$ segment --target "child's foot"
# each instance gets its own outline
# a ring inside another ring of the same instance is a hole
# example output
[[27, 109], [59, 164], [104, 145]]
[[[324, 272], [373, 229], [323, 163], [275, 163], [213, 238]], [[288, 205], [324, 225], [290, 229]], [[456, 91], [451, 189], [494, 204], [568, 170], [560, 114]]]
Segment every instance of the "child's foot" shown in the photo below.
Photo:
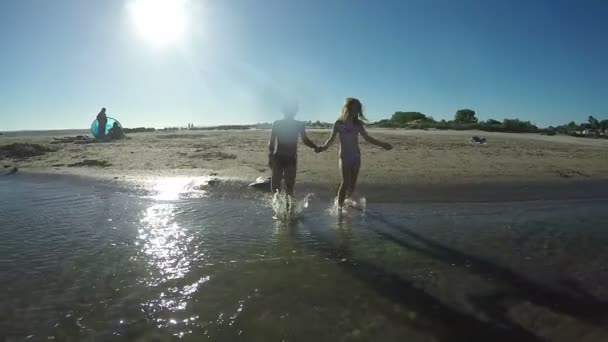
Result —
[[350, 198], [348, 198], [346, 199], [344, 204], [348, 207], [353, 207], [353, 208], [357, 206], [357, 202]]
[[338, 215], [342, 215], [343, 214], [345, 210], [343, 206], [338, 206], [337, 209], [337, 213]]

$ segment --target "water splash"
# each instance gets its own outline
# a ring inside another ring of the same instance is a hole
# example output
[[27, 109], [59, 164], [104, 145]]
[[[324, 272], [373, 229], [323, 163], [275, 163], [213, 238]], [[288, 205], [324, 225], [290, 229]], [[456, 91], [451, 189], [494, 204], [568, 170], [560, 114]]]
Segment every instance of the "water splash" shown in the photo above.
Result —
[[270, 200], [270, 205], [274, 212], [273, 218], [281, 222], [288, 222], [296, 220], [304, 209], [308, 207], [310, 199], [315, 195], [311, 194], [307, 194], [302, 200], [298, 200], [283, 192], [276, 192]]
[[353, 211], [358, 212], [365, 213], [367, 204], [366, 197], [361, 197], [356, 200], [351, 198], [346, 198], [344, 204], [341, 208], [338, 204], [338, 200], [336, 197], [332, 206], [327, 210], [331, 216], [339, 216]]
[[361, 197], [356, 200], [351, 198], [347, 198], [345, 201], [345, 206], [347, 207], [356, 209], [365, 212], [366, 208], [367, 202], [365, 197]]

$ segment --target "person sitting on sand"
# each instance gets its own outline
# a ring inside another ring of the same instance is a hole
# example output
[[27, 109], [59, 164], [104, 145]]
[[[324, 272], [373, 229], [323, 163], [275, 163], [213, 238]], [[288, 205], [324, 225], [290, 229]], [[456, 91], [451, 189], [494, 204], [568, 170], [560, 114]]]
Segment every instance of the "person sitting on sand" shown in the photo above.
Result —
[[307, 136], [304, 123], [294, 119], [297, 108], [292, 108], [284, 110], [284, 119], [275, 121], [272, 126], [271, 134], [268, 146], [269, 150], [269, 165], [272, 171], [271, 184], [271, 189], [274, 194], [281, 189], [281, 181], [284, 181], [287, 194], [293, 197], [297, 168], [297, 152], [298, 138], [301, 137], [303, 143], [310, 148], [317, 150], [318, 148]]
[[108, 135], [111, 140], [118, 140], [125, 139], [125, 135], [124, 131], [118, 122], [113, 122], [113, 127], [109, 130]]
[[362, 109], [362, 104], [357, 98], [347, 98], [343, 107], [341, 115], [334, 125], [331, 135], [325, 144], [318, 148], [317, 152], [325, 151], [333, 142], [337, 134], [340, 140], [339, 159], [339, 164], [342, 176], [342, 181], [339, 188], [338, 197], [338, 203], [339, 207], [343, 207], [346, 198], [351, 197], [355, 189], [356, 184], [361, 164], [361, 155], [359, 147], [358, 136], [360, 135], [367, 141], [388, 150], [393, 149], [390, 144], [372, 138], [365, 129], [364, 124], [365, 119]]
[[105, 133], [107, 122], [106, 108], [104, 106], [98, 114], [96, 118], [98, 122], [98, 134], [97, 138], [101, 140], [105, 139]]

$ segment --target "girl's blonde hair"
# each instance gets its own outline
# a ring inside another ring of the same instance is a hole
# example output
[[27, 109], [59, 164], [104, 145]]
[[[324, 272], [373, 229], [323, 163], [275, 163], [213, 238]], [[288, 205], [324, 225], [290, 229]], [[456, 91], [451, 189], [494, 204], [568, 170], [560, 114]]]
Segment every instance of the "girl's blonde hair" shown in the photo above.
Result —
[[345, 122], [348, 118], [352, 118], [353, 122], [357, 124], [362, 124], [367, 120], [363, 114], [362, 105], [360, 101], [355, 98], [350, 97], [345, 100], [339, 120]]

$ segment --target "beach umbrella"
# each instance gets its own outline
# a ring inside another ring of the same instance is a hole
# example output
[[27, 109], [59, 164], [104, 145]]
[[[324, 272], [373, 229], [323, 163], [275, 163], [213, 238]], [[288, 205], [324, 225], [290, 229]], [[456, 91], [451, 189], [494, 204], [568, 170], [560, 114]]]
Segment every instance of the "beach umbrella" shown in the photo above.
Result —
[[[113, 126], [116, 121], [121, 128], [122, 128], [122, 126], [119, 121], [111, 117], [107, 117], [107, 121], [105, 129], [105, 132], [106, 136], [109, 132], [109, 131]], [[99, 123], [97, 119], [95, 119], [92, 124], [91, 127], [91, 131], [92, 135], [96, 138], [99, 138], [98, 134], [99, 130]]]

